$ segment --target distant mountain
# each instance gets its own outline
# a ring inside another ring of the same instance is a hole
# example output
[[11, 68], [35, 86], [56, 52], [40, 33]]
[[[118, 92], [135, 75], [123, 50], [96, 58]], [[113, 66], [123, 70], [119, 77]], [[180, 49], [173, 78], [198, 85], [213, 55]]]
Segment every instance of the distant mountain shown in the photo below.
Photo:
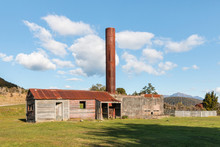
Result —
[[182, 93], [178, 92], [176, 93], [175, 93], [171, 95], [164, 95], [164, 98], [171, 97], [177, 97], [188, 98], [192, 98], [200, 100], [203, 100], [203, 98], [198, 96], [193, 96]]
[[164, 97], [164, 102], [170, 104], [171, 105], [175, 105], [179, 103], [181, 103], [186, 106], [190, 106], [193, 105], [193, 106], [197, 104], [202, 103], [202, 100], [200, 100], [193, 98], [187, 97], [189, 98], [185, 97], [166, 97], [165, 99]]
[[6, 87], [10, 88], [15, 87], [17, 88], [18, 86], [17, 85], [10, 82], [6, 81], [2, 78], [0, 78], [0, 87]]

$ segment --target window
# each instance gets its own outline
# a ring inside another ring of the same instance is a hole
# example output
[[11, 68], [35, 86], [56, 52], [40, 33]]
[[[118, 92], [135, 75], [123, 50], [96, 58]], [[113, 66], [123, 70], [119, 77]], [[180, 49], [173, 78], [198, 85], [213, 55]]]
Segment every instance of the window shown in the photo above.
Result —
[[86, 102], [84, 101], [80, 101], [80, 109], [86, 109]]
[[34, 109], [34, 105], [32, 104], [30, 105], [28, 105], [28, 111], [33, 111]]

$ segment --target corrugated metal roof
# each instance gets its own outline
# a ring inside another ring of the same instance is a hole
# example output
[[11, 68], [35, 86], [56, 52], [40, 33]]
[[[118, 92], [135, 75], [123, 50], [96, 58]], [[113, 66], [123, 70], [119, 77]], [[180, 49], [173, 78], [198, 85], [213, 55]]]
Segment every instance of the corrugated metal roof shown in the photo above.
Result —
[[161, 96], [162, 95], [154, 94], [145, 94], [144, 97], [151, 97], [160, 98]]
[[94, 100], [105, 101], [109, 101], [113, 102], [113, 101], [117, 102], [121, 102], [112, 97], [109, 93], [105, 92], [95, 91], [77, 90], [70, 90], [52, 89], [29, 89], [30, 91], [33, 95], [35, 99], [42, 99], [46, 100], [53, 99], [62, 99], [79, 100]]

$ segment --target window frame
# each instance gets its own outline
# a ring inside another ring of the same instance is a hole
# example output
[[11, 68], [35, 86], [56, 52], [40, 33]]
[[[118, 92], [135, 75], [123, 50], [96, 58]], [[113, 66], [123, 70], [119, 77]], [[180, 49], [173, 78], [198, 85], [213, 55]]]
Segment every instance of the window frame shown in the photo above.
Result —
[[[86, 101], [80, 101], [79, 104], [79, 108], [82, 109], [86, 109]], [[81, 104], [83, 104], [83, 107], [81, 107]]]

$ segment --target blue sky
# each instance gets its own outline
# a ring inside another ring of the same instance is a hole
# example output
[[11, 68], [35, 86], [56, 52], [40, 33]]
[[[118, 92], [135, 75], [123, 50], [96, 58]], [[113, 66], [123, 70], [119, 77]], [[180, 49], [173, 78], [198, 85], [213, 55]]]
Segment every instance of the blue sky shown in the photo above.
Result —
[[19, 1], [1, 0], [0, 5], [0, 16], [1, 20], [0, 27], [0, 76], [9, 81], [17, 84], [25, 88], [50, 88], [73, 89], [88, 89], [93, 84], [100, 83], [105, 85], [105, 28], [113, 26], [116, 30], [116, 48], [117, 56], [116, 79], [116, 87], [124, 87], [128, 93], [138, 92], [148, 83], [152, 83], [155, 87], [158, 93], [167, 95], [179, 92], [204, 97], [205, 93], [211, 90], [215, 90], [220, 96], [220, 48], [220, 8], [220, 1], [215, 0], [173, 1], [175, 0], [166, 1], [162, 0], [150, 1], [87, 1], [83, 0], [79, 1], [43, 1], [39, 0], [34, 2], [26, 1]]

